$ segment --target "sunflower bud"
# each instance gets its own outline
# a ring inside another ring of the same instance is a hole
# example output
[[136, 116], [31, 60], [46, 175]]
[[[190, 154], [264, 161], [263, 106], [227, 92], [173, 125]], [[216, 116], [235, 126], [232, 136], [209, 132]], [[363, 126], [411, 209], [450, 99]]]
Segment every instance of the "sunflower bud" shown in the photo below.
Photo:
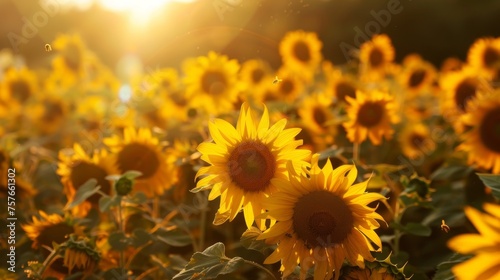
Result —
[[118, 195], [123, 196], [128, 195], [132, 190], [134, 183], [133, 179], [131, 179], [125, 176], [122, 177], [121, 176], [115, 184], [115, 188]]

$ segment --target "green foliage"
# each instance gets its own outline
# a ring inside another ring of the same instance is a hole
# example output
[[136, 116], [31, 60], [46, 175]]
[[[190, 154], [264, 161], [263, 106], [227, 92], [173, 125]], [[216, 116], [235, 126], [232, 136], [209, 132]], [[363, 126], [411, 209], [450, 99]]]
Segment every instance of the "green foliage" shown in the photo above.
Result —
[[72, 209], [73, 208], [79, 205], [85, 201], [85, 200], [98, 192], [100, 188], [97, 184], [97, 180], [95, 179], [89, 179], [89, 180], [79, 187], [75, 195], [73, 200], [70, 204], [66, 206], [66, 210]]
[[500, 175], [489, 174], [481, 173], [476, 173], [486, 186], [492, 190], [492, 193], [494, 197], [498, 200], [500, 200]]

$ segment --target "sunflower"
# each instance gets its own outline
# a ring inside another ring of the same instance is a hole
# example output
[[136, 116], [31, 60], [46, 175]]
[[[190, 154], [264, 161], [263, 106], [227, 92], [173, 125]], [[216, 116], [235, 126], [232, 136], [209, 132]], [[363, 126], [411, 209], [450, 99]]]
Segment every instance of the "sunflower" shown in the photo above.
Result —
[[33, 241], [32, 246], [35, 249], [46, 247], [52, 248], [53, 242], [60, 244], [64, 242], [68, 238], [69, 234], [75, 233], [80, 234], [82, 233], [82, 228], [72, 224], [72, 222], [57, 214], [47, 214], [43, 211], [39, 211], [40, 219], [33, 215], [31, 224], [24, 224], [22, 227], [28, 237]]
[[173, 166], [167, 164], [167, 158], [161, 147], [159, 139], [152, 135], [151, 129], [141, 128], [137, 130], [132, 127], [125, 128], [122, 138], [116, 135], [109, 138], [105, 138], [103, 141], [111, 150], [115, 154], [117, 167], [121, 173], [131, 170], [135, 170], [141, 172], [141, 176], [136, 178], [134, 187], [134, 191], [143, 191], [148, 197], [152, 197], [163, 194], [163, 192], [171, 187], [175, 179], [172, 175], [173, 170]]
[[[26, 104], [27, 100], [28, 100], [36, 94], [38, 90], [38, 83], [36, 75], [31, 71], [26, 68], [19, 69], [11, 68], [6, 71], [3, 80], [0, 80], [0, 103], [4, 102], [6, 104], [11, 114], [14, 112], [17, 113], [22, 105]], [[0, 112], [0, 116], [2, 115]]]
[[488, 169], [492, 168], [493, 173], [500, 174], [500, 89], [492, 93], [481, 95], [475, 100], [469, 103], [468, 112], [463, 119], [465, 124], [472, 127], [470, 131], [466, 132], [463, 136], [464, 142], [457, 148], [464, 151], [468, 152], [468, 160], [469, 164], [475, 163], [479, 166]]
[[375, 145], [380, 145], [383, 136], [384, 137], [389, 140], [394, 132], [390, 125], [399, 122], [399, 117], [395, 114], [396, 106], [394, 98], [383, 92], [379, 91], [374, 91], [369, 95], [358, 90], [356, 99], [347, 97], [348, 104], [347, 113], [350, 120], [343, 125], [347, 132], [347, 136], [350, 141], [354, 143], [362, 143], [368, 136], [371, 142]]
[[440, 74], [443, 75], [457, 71], [461, 70], [464, 64], [464, 62], [459, 59], [455, 57], [448, 57], [450, 58], [446, 58], [442, 63], [440, 69]]
[[36, 102], [28, 105], [28, 111], [30, 111], [28, 117], [34, 125], [40, 132], [44, 134], [48, 134], [53, 133], [61, 129], [62, 125], [65, 121], [68, 113], [68, 107], [65, 101], [58, 96], [44, 95], [39, 98]]
[[427, 92], [423, 92], [416, 96], [406, 96], [404, 103], [404, 112], [405, 116], [408, 120], [417, 122], [427, 120], [432, 116], [438, 114], [439, 110], [439, 106], [435, 96]]
[[331, 144], [336, 134], [336, 125], [335, 120], [336, 118], [331, 107], [331, 99], [323, 94], [315, 94], [305, 97], [302, 101], [298, 109], [298, 114], [300, 117], [304, 126], [311, 131], [312, 134], [315, 135], [316, 141], [322, 141], [327, 143], [325, 144]]
[[486, 203], [483, 207], [487, 213], [483, 213], [469, 206], [465, 207], [465, 214], [476, 228], [479, 232], [459, 235], [449, 240], [448, 247], [462, 254], [476, 254], [473, 258], [467, 261], [457, 265], [452, 268], [453, 274], [460, 280], [491, 280], [500, 279], [500, 205]]
[[376, 219], [384, 220], [374, 209], [367, 206], [371, 202], [385, 198], [377, 193], [365, 193], [368, 181], [354, 184], [357, 177], [357, 170], [355, 166], [349, 165], [342, 165], [334, 170], [329, 159], [322, 169], [318, 165], [319, 154], [314, 154], [312, 161], [312, 167], [309, 175], [295, 173], [294, 168], [289, 168], [289, 180], [275, 179], [279, 191], [271, 195], [265, 202], [264, 207], [269, 210], [267, 217], [278, 221], [258, 237], [259, 241], [265, 239], [267, 243], [278, 243], [277, 249], [263, 263], [273, 263], [281, 260], [281, 269], [284, 279], [293, 272], [297, 264], [301, 266], [301, 280], [314, 264], [314, 280], [329, 279], [335, 274], [333, 278], [338, 279], [340, 275], [340, 270], [345, 259], [353, 265], [365, 268], [364, 260], [373, 261], [370, 250], [375, 250], [372, 243], [381, 249], [381, 240], [374, 230], [380, 226]]
[[347, 74], [343, 74], [341, 70], [333, 67], [330, 63], [324, 63], [323, 70], [327, 80], [326, 91], [327, 94], [335, 98], [336, 102], [346, 102], [346, 97], [356, 98], [356, 93], [358, 86], [355, 79], [352, 75]]
[[85, 73], [85, 64], [88, 57], [88, 53], [82, 40], [78, 35], [74, 34], [75, 35], [59, 35], [51, 45], [54, 51], [59, 54], [53, 59], [54, 76], [57, 77], [63, 87], [73, 85], [75, 82], [84, 77]]
[[[72, 202], [78, 188], [91, 179], [96, 179], [101, 192], [111, 196], [112, 190], [112, 182], [106, 179], [106, 177], [117, 173], [112, 160], [105, 150], [95, 151], [92, 155], [88, 155], [79, 144], [75, 143], [71, 152], [67, 154], [66, 150], [59, 151], [59, 161], [57, 173], [61, 178], [68, 201], [68, 205]], [[91, 208], [98, 209], [99, 195], [95, 194], [81, 204], [75, 207], [74, 214], [81, 217], [85, 216]]]
[[375, 35], [371, 40], [366, 42], [361, 45], [360, 50], [360, 61], [363, 75], [369, 79], [378, 79], [382, 78], [385, 74], [387, 70], [394, 60], [395, 54], [394, 48], [390, 39], [387, 35], [383, 34], [379, 35]]
[[500, 68], [500, 38], [482, 38], [475, 41], [469, 50], [467, 58], [468, 63], [476, 70], [480, 71], [490, 76], [495, 74]]
[[374, 270], [367, 268], [363, 269], [354, 269], [350, 270], [348, 274], [344, 277], [343, 276], [342, 280], [396, 280], [397, 278], [393, 275], [388, 272], [387, 269], [383, 269]]
[[436, 77], [436, 71], [432, 64], [423, 60], [420, 56], [416, 55], [409, 55], [404, 61], [403, 66], [403, 70], [399, 77], [400, 84], [412, 95], [415, 95], [426, 89], [432, 85]]
[[199, 145], [197, 150], [202, 154], [201, 159], [211, 165], [200, 168], [196, 177], [204, 176], [198, 182], [195, 190], [211, 189], [209, 201], [221, 196], [218, 217], [226, 217], [231, 221], [235, 218], [239, 211], [243, 209], [246, 225], [250, 228], [255, 219], [260, 229], [264, 225], [263, 221], [255, 218], [265, 211], [261, 204], [262, 200], [277, 190], [274, 182], [276, 178], [287, 179], [287, 169], [286, 165], [288, 161], [293, 161], [293, 165], [299, 170], [308, 165], [305, 160], [311, 153], [307, 150], [296, 149], [303, 141], [293, 139], [301, 130], [297, 128], [285, 129], [286, 119], [282, 119], [269, 128], [269, 116], [266, 106], [260, 121], [255, 118], [247, 103], [242, 105], [236, 129], [229, 123], [221, 119], [217, 119], [209, 123], [210, 134], [215, 143], [204, 142]]
[[284, 101], [288, 104], [295, 102], [300, 96], [303, 92], [304, 86], [304, 81], [300, 76], [293, 72], [289, 69], [285, 67], [281, 67], [278, 71], [276, 76], [281, 80], [277, 83], [269, 83], [268, 90], [263, 93], [267, 94], [262, 98], [263, 101], [276, 100]]
[[310, 80], [322, 59], [321, 51], [322, 45], [321, 41], [317, 37], [316, 33], [312, 32], [307, 32], [300, 30], [296, 31], [288, 32], [280, 42], [279, 51], [283, 61], [284, 66], [291, 69], [293, 71], [302, 74], [306, 80]]
[[402, 150], [404, 155], [411, 159], [415, 159], [430, 155], [434, 150], [436, 145], [434, 141], [430, 138], [430, 133], [429, 128], [421, 123], [408, 123], [405, 127], [399, 136], [399, 140], [401, 144]]
[[151, 94], [146, 97], [153, 98], [157, 97], [162, 98], [169, 96], [173, 92], [178, 91], [179, 87], [179, 76], [177, 70], [173, 68], [165, 68], [154, 71], [150, 74], [145, 76], [142, 80], [141, 88], [145, 90], [140, 90], [140, 92], [148, 93]]
[[252, 101], [262, 102], [262, 97], [265, 90], [272, 82], [273, 78], [271, 75], [271, 69], [269, 65], [265, 61], [256, 59], [252, 59], [247, 61], [243, 63], [240, 72], [240, 76], [241, 80], [245, 83], [247, 97], [245, 97], [245, 101], [249, 98], [254, 100]]
[[218, 114], [230, 111], [234, 108], [233, 105], [237, 98], [240, 88], [240, 84], [238, 80], [239, 63], [235, 60], [229, 60], [227, 56], [221, 55], [214, 52], [209, 52], [208, 56], [202, 56], [195, 59], [191, 59], [186, 61], [183, 66], [185, 74], [184, 82], [186, 86], [186, 94], [196, 102], [196, 106], [202, 108], [209, 113]]
[[95, 244], [91, 241], [85, 238], [81, 238], [78, 240], [72, 234], [68, 240], [62, 246], [64, 249], [63, 265], [68, 268], [68, 275], [72, 275], [71, 274], [74, 268], [82, 272], [87, 276], [91, 274], [97, 266], [100, 260], [100, 254], [96, 251]]

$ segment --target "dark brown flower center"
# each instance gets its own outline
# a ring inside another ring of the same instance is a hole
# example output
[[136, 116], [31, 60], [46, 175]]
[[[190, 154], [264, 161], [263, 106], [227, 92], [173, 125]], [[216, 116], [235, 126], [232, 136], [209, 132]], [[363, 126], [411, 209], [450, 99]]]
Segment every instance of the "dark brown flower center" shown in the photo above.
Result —
[[303, 240], [306, 245], [312, 248], [317, 246], [328, 247], [343, 242], [352, 230], [354, 221], [352, 212], [343, 200], [333, 193], [326, 191], [314, 191], [299, 198], [294, 207], [293, 222], [294, 230], [299, 238]]
[[317, 124], [322, 127], [324, 126], [324, 124], [327, 120], [327, 116], [323, 109], [320, 107], [315, 107], [313, 110], [313, 118], [316, 123]]
[[374, 48], [373, 48], [369, 55], [369, 63], [371, 67], [376, 68], [382, 66], [384, 59], [384, 55], [382, 51], [378, 48], [376, 47]]
[[484, 146], [493, 151], [500, 154], [500, 106], [490, 111], [485, 114], [481, 123], [479, 126], [479, 130], [480, 138]]
[[214, 95], [219, 95], [223, 93], [226, 89], [227, 82], [225, 76], [219, 71], [207, 70], [203, 75], [201, 81], [202, 90], [206, 93]]
[[65, 47], [64, 52], [63, 59], [67, 67], [73, 71], [76, 72], [80, 70], [82, 66], [82, 57], [83, 55], [81, 50], [78, 45], [77, 45], [73, 43], [70, 43]]
[[368, 102], [364, 104], [359, 108], [359, 109], [357, 117], [358, 123], [363, 126], [369, 128], [378, 125], [383, 118], [384, 110], [383, 105], [379, 103], [372, 102]]
[[280, 90], [284, 95], [288, 95], [294, 91], [295, 87], [294, 83], [289, 79], [284, 79], [280, 84]]
[[52, 242], [59, 244], [67, 240], [69, 234], [73, 233], [74, 231], [73, 227], [70, 226], [63, 222], [59, 223], [45, 226], [39, 229], [39, 234], [35, 241], [38, 249], [43, 245], [47, 246], [52, 248]]
[[339, 101], [346, 101], [346, 96], [348, 96], [352, 98], [355, 98], [356, 96], [356, 88], [351, 84], [347, 82], [340, 82], [336, 84], [335, 89], [336, 96]]
[[[73, 186], [76, 190], [86, 182], [92, 178], [97, 180], [97, 185], [100, 186], [100, 190], [106, 194], [110, 194], [111, 185], [109, 181], [104, 178], [109, 175], [104, 169], [92, 163], [87, 162], [83, 161], [76, 161], [71, 168], [71, 172], [70, 179]], [[97, 206], [100, 195], [95, 194], [88, 198], [88, 201]]]
[[426, 139], [423, 135], [416, 133], [414, 133], [410, 135], [410, 143], [413, 148], [418, 149], [422, 148], [426, 140]]
[[419, 86], [423, 82], [426, 77], [426, 71], [421, 69], [420, 69], [413, 71], [409, 78], [408, 85], [410, 88], [414, 88]]
[[174, 92], [169, 96], [172, 101], [177, 105], [183, 107], [187, 105], [188, 104], [188, 100], [186, 98], [182, 93], [178, 92]]
[[276, 168], [276, 161], [274, 156], [266, 145], [255, 141], [248, 141], [238, 144], [230, 154], [227, 165], [230, 178], [235, 184], [243, 190], [249, 192], [255, 192], [264, 191], [269, 185], [271, 180], [274, 176]]
[[29, 86], [26, 81], [18, 80], [11, 82], [10, 84], [10, 88], [12, 95], [15, 99], [21, 103], [24, 103], [32, 94], [31, 90]]
[[489, 68], [491, 68], [498, 64], [500, 61], [500, 53], [496, 50], [493, 48], [489, 47], [485, 49], [483, 56], [483, 61], [485, 65]]
[[152, 177], [157, 171], [160, 165], [160, 160], [157, 155], [155, 150], [152, 149], [152, 148], [140, 143], [128, 143], [118, 154], [118, 166], [121, 172], [125, 172], [131, 170], [141, 171], [142, 175], [137, 179], [144, 179]]
[[306, 63], [311, 59], [311, 54], [309, 48], [309, 47], [305, 42], [301, 41], [297, 41], [294, 45], [293, 50], [294, 56], [300, 61]]
[[256, 68], [258, 69], [254, 69], [251, 73], [251, 77], [253, 84], [257, 84], [260, 83], [265, 75], [264, 71], [262, 69]]
[[52, 122], [62, 117], [63, 115], [63, 110], [62, 106], [59, 102], [47, 100], [44, 103], [45, 110], [42, 119], [47, 122]]
[[474, 97], [475, 97], [477, 88], [477, 81], [471, 78], [469, 78], [464, 80], [457, 86], [454, 97], [456, 106], [462, 111], [465, 112], [466, 108], [467, 102]]

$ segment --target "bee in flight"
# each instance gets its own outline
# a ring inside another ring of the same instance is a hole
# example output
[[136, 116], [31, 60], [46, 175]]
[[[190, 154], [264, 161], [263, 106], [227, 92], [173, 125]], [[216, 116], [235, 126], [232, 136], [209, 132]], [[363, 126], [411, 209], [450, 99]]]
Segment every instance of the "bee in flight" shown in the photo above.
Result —
[[45, 44], [45, 50], [48, 52], [52, 51], [52, 48], [50, 44]]
[[446, 224], [444, 220], [442, 220], [441, 229], [446, 233], [448, 233], [450, 231], [450, 227]]
[[273, 84], [276, 84], [282, 82], [282, 79], [279, 79], [278, 76], [275, 76], [275, 78], [273, 82]]

